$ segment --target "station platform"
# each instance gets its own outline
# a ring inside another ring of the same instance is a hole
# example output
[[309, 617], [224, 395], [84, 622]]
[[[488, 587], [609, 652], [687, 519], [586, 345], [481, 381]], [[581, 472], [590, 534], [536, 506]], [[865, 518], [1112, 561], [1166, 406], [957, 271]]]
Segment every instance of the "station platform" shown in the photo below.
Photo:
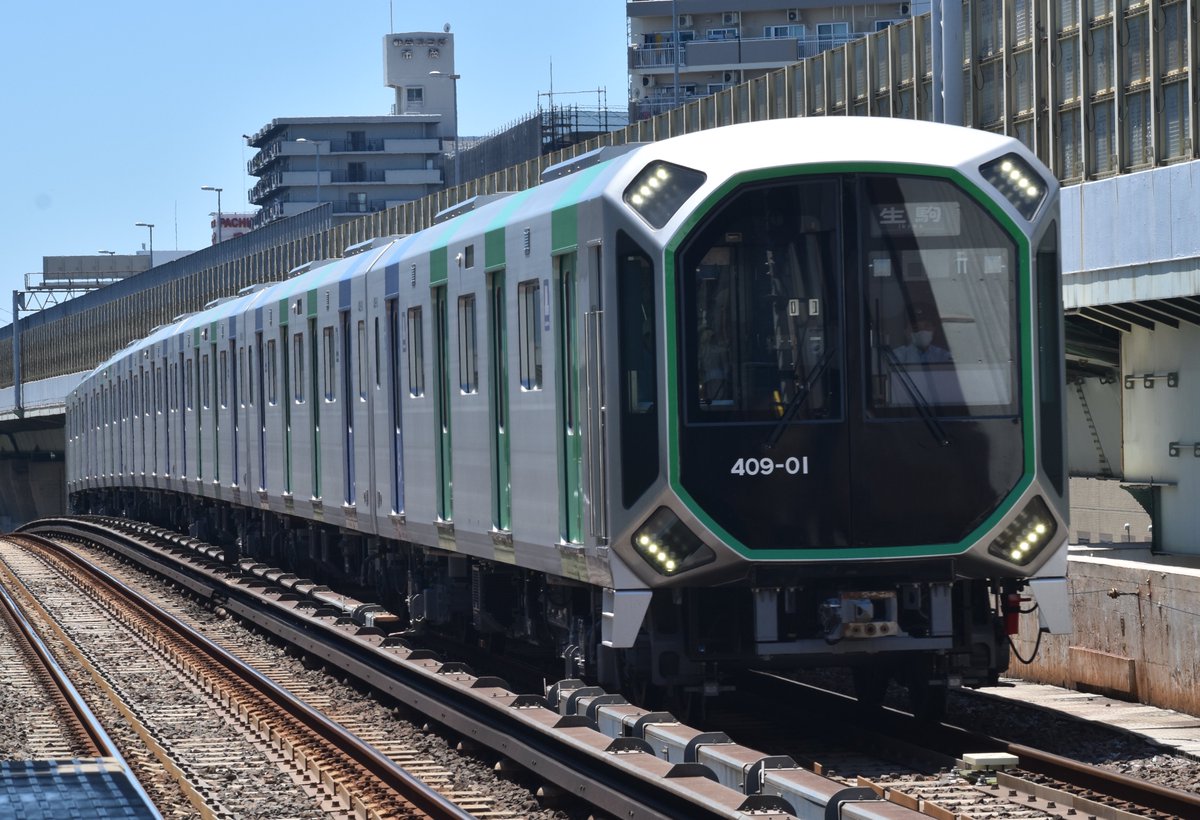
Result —
[[1025, 706], [1063, 714], [1119, 731], [1184, 755], [1200, 760], [1200, 717], [1148, 705], [1120, 700], [1102, 695], [1020, 680], [1005, 678], [1001, 686], [979, 688], [975, 691], [997, 698], [1017, 702]]
[[161, 820], [161, 815], [149, 800], [141, 786], [120, 763], [108, 758], [61, 760], [0, 761], [0, 817], [22, 820], [63, 820], [67, 818], [128, 818]]

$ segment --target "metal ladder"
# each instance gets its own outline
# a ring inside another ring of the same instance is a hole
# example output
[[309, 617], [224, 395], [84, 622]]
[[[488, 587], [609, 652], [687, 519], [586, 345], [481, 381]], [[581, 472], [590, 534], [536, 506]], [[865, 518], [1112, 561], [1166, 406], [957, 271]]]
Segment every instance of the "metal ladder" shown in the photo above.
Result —
[[1110, 478], [1114, 475], [1105, 453], [1085, 395], [1084, 386], [1084, 379], [1080, 378], [1074, 381], [1074, 384], [1084, 416], [1087, 422], [1098, 458], [1101, 475]]

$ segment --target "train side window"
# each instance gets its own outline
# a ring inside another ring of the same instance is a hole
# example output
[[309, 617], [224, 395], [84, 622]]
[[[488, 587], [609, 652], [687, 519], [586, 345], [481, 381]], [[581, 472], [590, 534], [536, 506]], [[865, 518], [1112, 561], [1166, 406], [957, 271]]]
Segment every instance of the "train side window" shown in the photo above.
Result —
[[357, 325], [357, 348], [358, 396], [361, 401], [366, 401], [368, 381], [368, 358], [367, 354], [368, 348], [366, 336], [366, 320], [358, 320]]
[[252, 348], [243, 347], [238, 350], [239, 361], [238, 365], [240, 376], [241, 385], [242, 407], [253, 406], [253, 379], [249, 375], [249, 368], [253, 368], [253, 355]]
[[267, 400], [271, 406], [277, 406], [277, 358], [276, 343], [275, 339], [268, 339], [267, 344], [267, 387], [269, 394]]
[[224, 409], [228, 407], [228, 382], [229, 378], [227, 352], [223, 350], [219, 354], [219, 406]]
[[302, 333], [295, 333], [293, 337], [293, 353], [292, 360], [293, 372], [292, 376], [293, 380], [294, 401], [298, 404], [305, 403], [304, 378], [304, 342]]
[[1042, 463], [1054, 487], [1061, 495], [1064, 491], [1066, 467], [1064, 458], [1065, 450], [1062, 421], [1064, 381], [1062, 339], [1063, 335], [1062, 322], [1063, 311], [1061, 283], [1061, 262], [1059, 254], [1057, 225], [1052, 223], [1038, 246], [1035, 265], [1038, 331], [1038, 367], [1041, 378], [1038, 392], [1041, 428]]
[[201, 369], [201, 383], [200, 387], [202, 407], [207, 410], [211, 405], [210, 384], [210, 357], [207, 353], [202, 356]]
[[327, 402], [332, 402], [336, 400], [335, 376], [334, 372], [335, 362], [334, 329], [331, 325], [322, 329], [324, 362], [323, 373], [323, 387], [324, 397]]
[[520, 383], [523, 391], [542, 390], [542, 316], [539, 280], [532, 280], [518, 284], [518, 297], [519, 311], [518, 320]]
[[648, 254], [622, 231], [617, 236], [617, 281], [620, 384], [620, 439], [623, 505], [629, 509], [658, 476], [659, 433], [657, 415], [657, 340], [654, 266]]
[[381, 388], [381, 353], [380, 330], [380, 325], [379, 316], [374, 317], [374, 334], [373, 338], [374, 344], [374, 371], [375, 387], [377, 390]]
[[423, 351], [423, 323], [421, 307], [409, 308], [407, 325], [408, 333], [408, 362], [409, 374], [408, 379], [410, 396], [417, 397], [423, 396], [425, 392], [425, 385]]
[[185, 362], [182, 366], [184, 373], [184, 410], [190, 411], [194, 409], [193, 387], [193, 378], [192, 369]]
[[474, 294], [459, 296], [458, 307], [459, 378], [461, 393], [472, 394], [478, 392], [478, 364], [476, 310], [476, 298]]

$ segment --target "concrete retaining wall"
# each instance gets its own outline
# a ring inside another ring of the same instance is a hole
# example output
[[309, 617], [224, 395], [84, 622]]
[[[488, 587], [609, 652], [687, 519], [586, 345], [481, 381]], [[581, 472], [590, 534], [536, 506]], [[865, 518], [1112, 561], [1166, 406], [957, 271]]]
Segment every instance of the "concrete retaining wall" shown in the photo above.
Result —
[[[1153, 556], [1144, 548], [1092, 550], [1075, 547], [1069, 565], [1073, 635], [1044, 635], [1035, 661], [1027, 666], [1014, 659], [1008, 672], [1011, 676], [1072, 688], [1095, 691], [1200, 716], [1200, 568], [1200, 560], [1178, 556]], [[1014, 644], [1024, 658], [1033, 653], [1037, 630], [1036, 617], [1022, 617], [1022, 632]], [[1170, 566], [1189, 562], [1192, 566]]]

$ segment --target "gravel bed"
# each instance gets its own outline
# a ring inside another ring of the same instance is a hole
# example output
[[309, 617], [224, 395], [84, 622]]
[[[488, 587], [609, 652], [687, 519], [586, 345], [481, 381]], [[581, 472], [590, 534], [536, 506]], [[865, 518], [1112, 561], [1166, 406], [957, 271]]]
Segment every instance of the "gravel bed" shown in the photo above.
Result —
[[439, 785], [441, 791], [486, 793], [493, 801], [493, 812], [533, 820], [577, 820], [594, 815], [585, 807], [557, 809], [541, 807], [535, 792], [540, 784], [524, 778], [502, 776], [494, 770], [495, 761], [482, 751], [479, 756], [459, 750], [457, 740], [426, 729], [422, 718], [381, 700], [354, 681], [318, 665], [315, 669], [293, 650], [231, 618], [223, 617], [190, 597], [181, 595], [134, 566], [98, 552], [91, 555], [95, 563], [135, 588], [151, 593], [159, 599], [169, 596], [169, 605], [165, 607], [210, 639], [253, 664], [259, 671], [286, 682], [285, 687], [326, 711], [331, 718], [354, 729], [356, 733], [390, 755], [396, 747], [415, 753], [421, 767], [441, 768], [451, 773], [447, 786]]

